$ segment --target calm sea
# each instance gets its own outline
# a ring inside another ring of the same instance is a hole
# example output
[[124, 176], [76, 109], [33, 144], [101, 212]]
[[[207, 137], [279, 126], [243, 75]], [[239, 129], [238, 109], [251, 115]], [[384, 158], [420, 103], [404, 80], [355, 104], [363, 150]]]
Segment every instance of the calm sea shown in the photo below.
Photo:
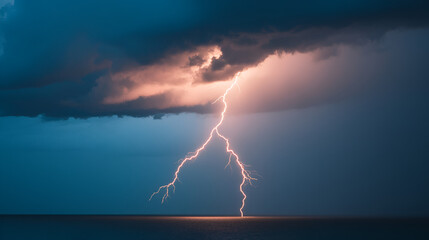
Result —
[[307, 218], [273, 217], [162, 217], [130, 216], [19, 216], [2, 215], [0, 219], [0, 240], [7, 240], [11, 239], [22, 240], [40, 239], [49, 240], [86, 239], [94, 240], [99, 239], [119, 239], [123, 240], [134, 239], [214, 239], [218, 240], [235, 239], [260, 239], [264, 240], [277, 239], [339, 239], [343, 240], [354, 239], [429, 239], [429, 219], [421, 219], [391, 218], [387, 219], [339, 218]]

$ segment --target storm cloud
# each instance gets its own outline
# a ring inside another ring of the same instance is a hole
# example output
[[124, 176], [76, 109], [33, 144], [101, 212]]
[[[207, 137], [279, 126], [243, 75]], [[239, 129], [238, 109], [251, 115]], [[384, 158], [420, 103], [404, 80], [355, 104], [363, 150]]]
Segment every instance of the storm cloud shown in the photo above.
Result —
[[[288, 3], [284, 1], [265, 1], [263, 5], [255, 1], [215, 1], [211, 2], [191, 1], [92, 1], [43, 1], [10, 1], [0, 6], [0, 116], [43, 116], [55, 118], [84, 118], [96, 116], [124, 115], [135, 116], [159, 116], [163, 114], [187, 112], [208, 113], [215, 109], [206, 101], [190, 102], [178, 100], [178, 96], [186, 93], [173, 87], [182, 84], [200, 86], [228, 80], [236, 73], [258, 65], [273, 54], [318, 52], [319, 61], [335, 55], [335, 47], [339, 45], [361, 46], [379, 41], [391, 30], [426, 28], [429, 22], [428, 1], [358, 1], [329, 3], [317, 1]], [[167, 78], [159, 73], [172, 71], [178, 72], [180, 76], [192, 76], [185, 79]], [[311, 98], [314, 100], [302, 99], [308, 106], [324, 100]], [[138, 88], [162, 89], [142, 93], [133, 91]], [[287, 108], [291, 105], [286, 101], [283, 108]], [[131, 94], [132, 98], [124, 98], [125, 94]]]

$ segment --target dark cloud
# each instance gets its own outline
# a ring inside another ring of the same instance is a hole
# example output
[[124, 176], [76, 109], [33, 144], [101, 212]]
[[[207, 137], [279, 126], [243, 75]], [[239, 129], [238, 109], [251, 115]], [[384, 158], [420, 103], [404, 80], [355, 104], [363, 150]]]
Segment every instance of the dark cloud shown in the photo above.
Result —
[[200, 66], [204, 63], [204, 59], [200, 56], [198, 55], [194, 55], [196, 56], [189, 57], [189, 66]]
[[[168, 108], [152, 108], [150, 102], [165, 101], [170, 97], [169, 93], [134, 100], [118, 104], [103, 104], [99, 96], [106, 96], [106, 92], [94, 94], [94, 88], [98, 86], [97, 91], [117, 91], [118, 88], [100, 87], [100, 78], [108, 79], [113, 74], [139, 67], [153, 65], [171, 55], [194, 50], [201, 46], [218, 45], [224, 54], [215, 60], [203, 73], [200, 82], [224, 80], [239, 71], [258, 64], [269, 55], [278, 52], [304, 52], [340, 44], [361, 44], [379, 39], [390, 29], [427, 26], [429, 18], [427, 1], [350, 1], [346, 2], [330, 1], [291, 2], [279, 1], [215, 1], [211, 2], [191, 1], [90, 1], [43, 1], [17, 1], [13, 7], [1, 8], [0, 15], [5, 18], [0, 20], [0, 36], [3, 52], [0, 56], [0, 115], [33, 116], [41, 115], [60, 118], [117, 115], [146, 116], [165, 113], [196, 112], [209, 112], [211, 107], [203, 106]], [[200, 66], [203, 59], [197, 55], [190, 55], [189, 66]]]

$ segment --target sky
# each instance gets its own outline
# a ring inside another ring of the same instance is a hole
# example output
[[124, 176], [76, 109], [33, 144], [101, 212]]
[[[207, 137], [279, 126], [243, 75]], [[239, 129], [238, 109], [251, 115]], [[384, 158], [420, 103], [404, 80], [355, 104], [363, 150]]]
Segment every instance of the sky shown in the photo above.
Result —
[[219, 119], [221, 103], [212, 103], [231, 85], [233, 77], [239, 72], [238, 85], [227, 97], [228, 111], [221, 130], [247, 167], [258, 180], [246, 185], [246, 215], [398, 216], [429, 216], [429, 150], [428, 72], [429, 52], [429, 4], [425, 1], [263, 1], [85, 1], [0, 1], [0, 214], [124, 214], [175, 215], [238, 215], [241, 202], [239, 168], [234, 165], [225, 168], [228, 158], [223, 141], [215, 137], [198, 159], [182, 168], [174, 193], [161, 205], [162, 194], [148, 201], [152, 193], [172, 179], [174, 171], [183, 157], [200, 146]]

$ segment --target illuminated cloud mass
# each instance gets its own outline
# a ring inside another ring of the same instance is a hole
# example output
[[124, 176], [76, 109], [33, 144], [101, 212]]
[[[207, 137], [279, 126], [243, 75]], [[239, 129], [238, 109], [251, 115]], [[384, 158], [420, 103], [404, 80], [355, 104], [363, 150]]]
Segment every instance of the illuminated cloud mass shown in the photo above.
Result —
[[[218, 1], [207, 3], [196, 1], [105, 1], [101, 4], [94, 1], [2, 1], [0, 8], [0, 116], [43, 116], [49, 118], [85, 118], [97, 116], [154, 116], [158, 118], [164, 114], [188, 112], [209, 113], [215, 111], [211, 103], [227, 87], [234, 74], [243, 70], [243, 95], [256, 93], [249, 82], [257, 76], [262, 84], [253, 84], [270, 95], [262, 92], [260, 98], [243, 97], [246, 103], [234, 111], [242, 112], [267, 111], [306, 107], [346, 98], [374, 86], [378, 88], [396, 80], [382, 70], [386, 63], [398, 64], [383, 52], [387, 42], [393, 48], [400, 47], [403, 40], [411, 43], [414, 39], [403, 39], [410, 33], [416, 35], [416, 39], [427, 39], [428, 33], [425, 29], [429, 24], [428, 5], [426, 1], [404, 1], [398, 0], [375, 4], [370, 1], [359, 1], [327, 3], [316, 1], [311, 3], [267, 1], [263, 4], [245, 1]], [[416, 69], [423, 59], [415, 54], [411, 59], [416, 63]], [[365, 56], [355, 48], [365, 49]], [[406, 52], [401, 52], [401, 57], [407, 57]]]

